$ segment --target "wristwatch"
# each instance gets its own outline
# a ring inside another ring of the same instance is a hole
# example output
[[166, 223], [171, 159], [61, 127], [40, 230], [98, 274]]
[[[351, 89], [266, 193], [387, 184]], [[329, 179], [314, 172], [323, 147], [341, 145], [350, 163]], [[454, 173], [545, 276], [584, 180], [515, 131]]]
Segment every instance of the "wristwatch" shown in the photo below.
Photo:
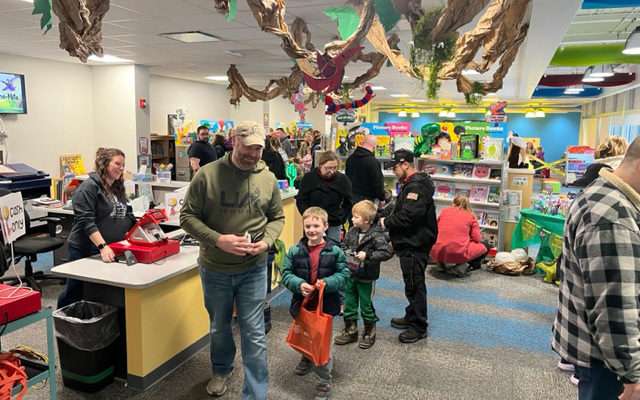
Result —
[[104, 242], [100, 244], [96, 247], [100, 250], [101, 250], [108, 245]]

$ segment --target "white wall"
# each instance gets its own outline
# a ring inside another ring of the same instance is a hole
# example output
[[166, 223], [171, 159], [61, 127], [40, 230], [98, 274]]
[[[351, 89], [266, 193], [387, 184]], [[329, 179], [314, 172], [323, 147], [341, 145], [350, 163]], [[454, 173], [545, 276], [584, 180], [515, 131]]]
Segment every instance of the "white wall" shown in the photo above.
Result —
[[213, 83], [209, 84], [155, 75], [149, 75], [149, 104], [151, 133], [168, 134], [167, 114], [176, 114], [176, 108], [183, 107], [187, 110], [186, 119], [193, 121], [197, 128], [201, 119], [230, 119], [230, 106], [228, 102], [228, 94], [225, 86]]
[[28, 115], [8, 115], [2, 118], [8, 135], [9, 163], [24, 163], [38, 169], [50, 173], [53, 178], [60, 175], [59, 155], [66, 153], [82, 153], [86, 169], [91, 169], [95, 147], [93, 129], [92, 73], [90, 67], [78, 64], [66, 63], [0, 53], [0, 69], [4, 72], [25, 74]]
[[[136, 148], [136, 118], [135, 111], [136, 107], [135, 90], [135, 66], [131, 65], [92, 66], [93, 104], [93, 112], [94, 116], [93, 131], [95, 148], [102, 147], [113, 147], [122, 150], [127, 157], [126, 164], [129, 171], [135, 170], [137, 149]], [[93, 155], [87, 160], [94, 160]]]
[[[138, 142], [140, 137], [149, 137], [150, 133], [150, 111], [148, 107], [144, 108], [140, 108], [140, 99], [144, 99], [149, 103], [149, 78], [148, 67], [139, 65], [134, 66], [135, 79], [134, 104], [136, 127], [135, 125], [136, 135], [135, 142], [136, 156], [138, 151]], [[132, 158], [128, 165], [139, 168], [137, 161], [134, 163]]]

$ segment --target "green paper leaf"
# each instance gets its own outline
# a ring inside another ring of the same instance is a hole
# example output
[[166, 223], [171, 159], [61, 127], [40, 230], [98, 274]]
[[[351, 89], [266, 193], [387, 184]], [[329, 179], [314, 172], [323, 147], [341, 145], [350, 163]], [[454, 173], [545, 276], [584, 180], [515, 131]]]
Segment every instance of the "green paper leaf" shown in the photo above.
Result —
[[232, 21], [235, 16], [237, 12], [237, 0], [229, 0], [229, 12], [227, 16], [227, 21]]
[[33, 4], [34, 6], [32, 13], [32, 15], [41, 14], [40, 25], [42, 31], [46, 26], [45, 34], [52, 28], [51, 15], [52, 7], [51, 0], [34, 0]]
[[345, 6], [333, 7], [325, 11], [325, 14], [331, 18], [338, 21], [338, 31], [342, 39], [345, 40], [355, 32], [360, 22], [360, 18], [355, 9], [347, 5]]
[[374, 8], [384, 28], [385, 32], [387, 32], [392, 29], [401, 18], [401, 14], [397, 12], [393, 5], [392, 0], [374, 0]]

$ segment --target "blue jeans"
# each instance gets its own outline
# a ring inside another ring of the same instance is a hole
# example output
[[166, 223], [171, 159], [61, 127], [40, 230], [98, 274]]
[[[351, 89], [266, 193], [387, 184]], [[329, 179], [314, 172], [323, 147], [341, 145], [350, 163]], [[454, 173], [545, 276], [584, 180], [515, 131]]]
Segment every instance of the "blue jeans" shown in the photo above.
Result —
[[576, 372], [579, 377], [579, 400], [617, 400], [623, 389], [623, 384], [617, 378], [616, 374], [612, 372], [602, 364], [592, 364], [590, 368], [576, 366]]
[[340, 238], [341, 230], [341, 226], [329, 226], [325, 234], [326, 236], [327, 237], [332, 239], [339, 243], [341, 242]]
[[[83, 282], [75, 279], [67, 278], [67, 282], [64, 291], [60, 293], [57, 303], [57, 308], [61, 308], [70, 304], [83, 300]], [[70, 262], [89, 257], [96, 254], [100, 254], [98, 250], [87, 250], [71, 246], [68, 246], [68, 261]]]
[[241, 339], [241, 347], [245, 377], [242, 393], [242, 399], [262, 400], [266, 399], [269, 381], [268, 377], [267, 354], [263, 307], [266, 296], [267, 286], [266, 259], [243, 272], [235, 274], [225, 274], [199, 267], [203, 288], [205, 307], [209, 313], [210, 321], [211, 360], [213, 373], [225, 375], [232, 372], [236, 349], [233, 337], [231, 323], [235, 298], [236, 309]]

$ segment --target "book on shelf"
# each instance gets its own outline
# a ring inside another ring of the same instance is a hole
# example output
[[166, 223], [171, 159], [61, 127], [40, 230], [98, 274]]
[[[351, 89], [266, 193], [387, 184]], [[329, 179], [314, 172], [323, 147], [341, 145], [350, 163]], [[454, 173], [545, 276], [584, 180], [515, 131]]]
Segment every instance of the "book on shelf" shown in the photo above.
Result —
[[473, 213], [478, 221], [479, 225], [485, 225], [485, 222], [484, 224], [486, 213], [483, 211], [474, 211]]
[[441, 144], [439, 157], [441, 159], [450, 160], [452, 157], [452, 145], [450, 142], [446, 142]]
[[500, 204], [500, 187], [498, 186], [489, 186], [489, 190], [487, 198], [487, 202], [490, 203]]
[[489, 175], [489, 179], [496, 180], [501, 180], [502, 176], [502, 170], [497, 168], [492, 168]]
[[498, 236], [497, 232], [493, 231], [482, 231], [481, 234], [483, 238], [483, 241], [487, 242], [491, 247], [495, 247], [497, 246]]
[[377, 138], [378, 143], [375, 150], [375, 155], [378, 156], [390, 156], [391, 154], [391, 137], [388, 135], [378, 135]]
[[460, 163], [455, 163], [453, 166], [453, 176], [455, 176], [467, 178], [472, 178], [473, 166], [472, 164]]
[[453, 197], [462, 196], [466, 197], [468, 198], [470, 194], [470, 190], [468, 189], [462, 188], [458, 188], [456, 187], [454, 191]]
[[472, 178], [483, 179], [489, 179], [490, 175], [492, 169], [490, 165], [484, 164], [475, 164], [473, 168]]
[[459, 138], [459, 145], [460, 149], [459, 153], [461, 159], [466, 160], [473, 160], [478, 158], [478, 135], [474, 134], [462, 134]]
[[483, 149], [482, 160], [490, 160], [501, 161], [503, 156], [503, 147], [504, 145], [503, 138], [493, 138], [486, 135], [483, 139]]
[[496, 212], [486, 212], [485, 215], [484, 221], [484, 225], [487, 225], [493, 227], [498, 227], [499, 221], [499, 214]]
[[447, 182], [444, 182], [436, 184], [434, 197], [438, 198], [447, 199], [453, 199], [453, 195], [455, 190], [455, 185]]
[[404, 149], [408, 150], [412, 152], [414, 151], [414, 144], [415, 138], [408, 136], [395, 136], [393, 139], [394, 147], [394, 151], [401, 150], [399, 149]]
[[471, 186], [470, 195], [470, 200], [474, 202], [481, 202], [486, 203], [488, 195], [489, 189], [487, 185], [473, 185]]
[[421, 167], [421, 171], [428, 173], [430, 175], [434, 175], [436, 172], [436, 164], [422, 163]]
[[435, 174], [441, 176], [453, 176], [453, 165], [449, 164], [436, 164], [436, 170]]

